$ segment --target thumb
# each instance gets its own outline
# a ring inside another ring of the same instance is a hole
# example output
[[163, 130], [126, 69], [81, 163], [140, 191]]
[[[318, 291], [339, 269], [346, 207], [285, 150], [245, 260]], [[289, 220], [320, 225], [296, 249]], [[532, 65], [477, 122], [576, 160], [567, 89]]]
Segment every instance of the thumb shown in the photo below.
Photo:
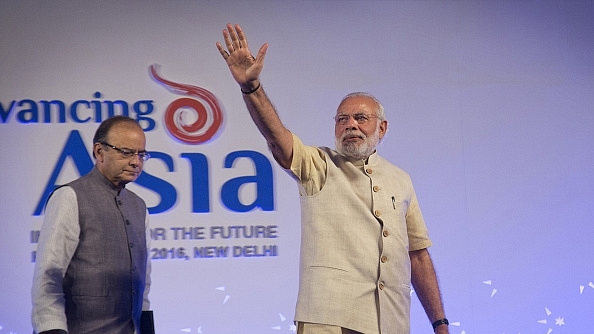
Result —
[[268, 43], [264, 43], [260, 48], [258, 52], [256, 60], [259, 64], [261, 66], [263, 66], [263, 64], [266, 54], [269, 45]]

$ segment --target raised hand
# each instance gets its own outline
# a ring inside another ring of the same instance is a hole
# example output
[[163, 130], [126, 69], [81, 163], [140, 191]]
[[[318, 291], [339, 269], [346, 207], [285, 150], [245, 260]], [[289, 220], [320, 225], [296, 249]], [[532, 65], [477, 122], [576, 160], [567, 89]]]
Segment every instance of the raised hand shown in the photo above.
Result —
[[250, 91], [259, 85], [259, 77], [263, 67], [264, 60], [268, 46], [267, 42], [260, 48], [256, 58], [252, 55], [248, 47], [248, 43], [244, 33], [239, 25], [227, 24], [227, 29], [223, 29], [224, 42], [227, 50], [223, 47], [221, 43], [217, 42], [216, 46], [228, 65], [232, 75], [235, 80], [241, 87], [245, 91]]

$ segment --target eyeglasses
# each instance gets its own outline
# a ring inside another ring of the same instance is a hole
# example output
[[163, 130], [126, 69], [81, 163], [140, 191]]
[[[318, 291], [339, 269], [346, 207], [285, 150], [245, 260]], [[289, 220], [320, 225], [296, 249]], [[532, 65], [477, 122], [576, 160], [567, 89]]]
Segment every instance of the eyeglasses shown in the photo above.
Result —
[[123, 158], [127, 159], [131, 158], [135, 155], [138, 155], [139, 159], [143, 162], [149, 159], [150, 155], [145, 151], [141, 151], [137, 152], [132, 150], [126, 149], [122, 149], [115, 146], [109, 144], [105, 142], [101, 142], [100, 144], [107, 146], [119, 152]]
[[361, 113], [356, 113], [351, 115], [347, 114], [339, 114], [334, 117], [336, 124], [341, 125], [345, 125], [351, 117], [360, 125], [366, 124], [370, 119], [371, 118], [375, 118], [379, 117], [377, 115]]

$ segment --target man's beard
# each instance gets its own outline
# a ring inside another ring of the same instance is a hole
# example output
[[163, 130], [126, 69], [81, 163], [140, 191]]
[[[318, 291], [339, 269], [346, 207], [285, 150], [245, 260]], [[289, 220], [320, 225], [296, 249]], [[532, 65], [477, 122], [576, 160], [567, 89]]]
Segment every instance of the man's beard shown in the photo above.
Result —
[[[380, 140], [379, 135], [379, 125], [373, 134], [369, 136], [365, 136], [362, 132], [355, 130], [348, 130], [343, 133], [340, 138], [335, 138], [336, 144], [336, 150], [343, 155], [351, 158], [358, 159], [365, 159], [369, 157], [375, 150]], [[350, 135], [359, 136], [363, 138], [363, 142], [359, 143], [349, 141], [345, 142], [344, 139]]]

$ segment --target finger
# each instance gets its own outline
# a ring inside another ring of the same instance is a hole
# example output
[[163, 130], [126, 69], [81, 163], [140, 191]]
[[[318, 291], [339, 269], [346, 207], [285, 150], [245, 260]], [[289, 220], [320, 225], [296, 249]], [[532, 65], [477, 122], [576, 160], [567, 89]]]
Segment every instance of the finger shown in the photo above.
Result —
[[243, 47], [248, 48], [248, 43], [244, 33], [242, 29], [239, 24], [236, 24], [235, 29], [237, 31], [238, 39], [240, 43], [240, 47]]
[[233, 49], [230, 49], [230, 51], [235, 49], [239, 49], [241, 46], [241, 45], [238, 39], [237, 33], [233, 26], [230, 24], [228, 24], [227, 27], [228, 32], [231, 40]]
[[230, 35], [229, 30], [225, 29], [223, 31], [223, 35], [225, 43], [226, 46], [230, 53], [233, 52], [234, 48], [232, 43]]
[[262, 45], [258, 52], [256, 60], [262, 67], [265, 57], [269, 45], [270, 44], [266, 43]]
[[219, 42], [217, 42], [216, 45], [218, 50], [225, 60], [229, 57], [229, 53], [225, 50]]

